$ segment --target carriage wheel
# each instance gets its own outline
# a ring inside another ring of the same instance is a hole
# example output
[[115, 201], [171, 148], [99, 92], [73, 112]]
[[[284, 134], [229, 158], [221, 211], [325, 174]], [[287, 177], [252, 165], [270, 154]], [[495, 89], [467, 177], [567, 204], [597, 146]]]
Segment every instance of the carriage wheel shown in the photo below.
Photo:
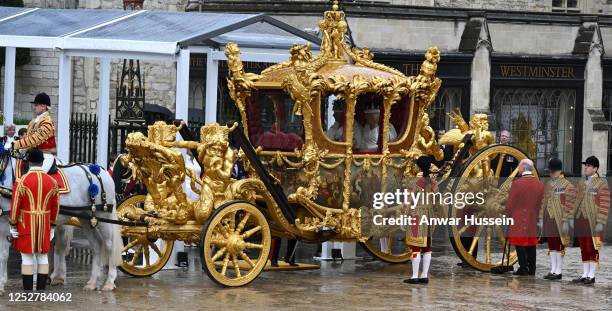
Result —
[[[466, 206], [460, 209], [454, 206], [449, 209], [450, 217], [464, 219], [465, 215], [477, 218], [497, 218], [502, 216], [512, 179], [518, 172], [518, 165], [508, 178], [500, 178], [501, 166], [501, 161], [493, 162], [495, 158], [503, 159], [506, 155], [513, 156], [517, 162], [528, 157], [517, 148], [505, 145], [493, 145], [482, 149], [468, 159], [457, 178], [452, 183], [451, 193], [464, 192], [484, 192], [484, 204]], [[505, 257], [503, 265], [507, 264], [508, 256], [510, 265], [516, 263], [517, 259], [516, 252], [512, 252], [508, 245], [505, 256], [503, 251], [506, 240], [506, 226], [498, 225], [467, 225], [462, 222], [459, 226], [451, 226], [452, 234], [451, 243], [455, 251], [461, 259], [475, 269], [486, 272], [490, 272], [492, 267], [502, 265], [502, 257]]]
[[397, 231], [399, 232], [384, 238], [371, 238], [365, 242], [361, 243], [362, 247], [373, 256], [378, 259], [388, 263], [404, 263], [410, 261], [412, 253], [410, 249], [405, 242], [406, 234], [402, 231]]
[[212, 280], [221, 285], [231, 287], [243, 286], [254, 280], [263, 270], [267, 262], [271, 244], [271, 231], [264, 214], [255, 206], [247, 202], [235, 201], [226, 204], [218, 208], [206, 223], [203, 230], [200, 243], [203, 268]]
[[[150, 276], [160, 271], [166, 264], [171, 256], [174, 244], [174, 240], [166, 240], [155, 238], [140, 232], [130, 232], [129, 228], [121, 229], [124, 246], [122, 253], [122, 264], [119, 268], [122, 272], [135, 277], [143, 277]], [[142, 209], [144, 205], [145, 195], [135, 195], [124, 200], [117, 209], [118, 215], [122, 215], [122, 212], [128, 209], [137, 208]]]

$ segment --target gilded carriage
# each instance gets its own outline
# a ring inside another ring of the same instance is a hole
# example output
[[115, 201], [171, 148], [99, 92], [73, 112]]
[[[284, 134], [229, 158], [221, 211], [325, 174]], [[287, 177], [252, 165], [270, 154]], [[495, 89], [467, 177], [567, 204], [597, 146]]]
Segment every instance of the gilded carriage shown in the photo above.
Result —
[[[368, 49], [348, 48], [344, 41], [347, 24], [343, 13], [335, 3], [318, 24], [323, 36], [319, 54], [315, 56], [308, 45], [297, 45], [291, 48], [289, 61], [266, 68], [260, 75], [244, 72], [238, 45], [229, 42], [225, 49], [231, 77], [227, 81], [230, 95], [240, 113], [241, 121], [231, 125], [207, 124], [200, 129], [200, 141], [190, 140], [184, 125], [159, 122], [150, 127], [147, 135], [140, 133], [130, 134], [126, 142], [129, 153], [120, 160], [129, 167], [132, 177], [146, 185], [147, 194], [128, 197], [117, 209], [121, 220], [143, 223], [147, 226], [123, 226], [122, 231], [125, 242], [123, 271], [136, 276], [148, 276], [157, 272], [167, 263], [175, 240], [199, 244], [203, 268], [214, 281], [225, 286], [241, 286], [253, 281], [266, 266], [272, 237], [284, 237], [315, 243], [326, 241], [357, 241], [376, 258], [391, 263], [401, 263], [411, 260], [410, 248], [405, 244], [406, 234], [401, 231], [385, 232], [376, 237], [362, 230], [363, 220], [369, 216], [363, 207], [371, 206], [374, 192], [393, 191], [402, 187], [407, 179], [417, 176], [416, 158], [426, 155], [441, 161], [444, 155], [438, 143], [455, 146], [451, 159], [434, 169], [434, 176], [449, 192], [465, 191], [471, 188], [488, 189], [486, 203], [464, 209], [449, 207], [442, 210], [445, 215], [456, 217], [468, 213], [480, 217], [500, 216], [504, 193], [510, 183], [497, 180], [502, 173], [502, 159], [509, 156], [517, 161], [527, 157], [520, 150], [506, 145], [494, 145], [485, 114], [475, 114], [467, 123], [456, 113], [449, 114], [457, 126], [437, 141], [429, 122], [428, 111], [442, 82], [435, 76], [441, 53], [436, 47], [428, 48], [418, 76], [409, 77], [394, 69], [374, 62]], [[451, 241], [459, 257], [472, 267], [486, 272], [498, 264], [505, 235], [501, 226], [451, 226]], [[236, 159], [245, 166], [249, 177], [238, 180], [232, 177]], [[202, 169], [202, 175], [188, 163], [186, 153], [192, 154]], [[330, 135], [332, 113], [336, 121], [336, 135]], [[239, 150], [230, 149], [230, 140], [237, 146]], [[485, 187], [487, 183], [497, 182], [496, 187]], [[516, 168], [505, 177], [517, 175]], [[465, 244], [465, 235], [473, 235]], [[478, 182], [465, 177], [479, 177]], [[511, 263], [517, 259], [511, 253]]]

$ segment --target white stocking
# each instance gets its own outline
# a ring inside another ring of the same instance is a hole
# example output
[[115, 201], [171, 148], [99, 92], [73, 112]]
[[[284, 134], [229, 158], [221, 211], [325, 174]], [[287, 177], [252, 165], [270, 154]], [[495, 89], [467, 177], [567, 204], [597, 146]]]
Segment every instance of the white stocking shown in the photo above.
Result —
[[584, 278], [588, 277], [589, 271], [590, 271], [590, 267], [589, 262], [583, 262], [583, 273], [582, 278]]
[[597, 263], [595, 262], [590, 262], [589, 265], [589, 270], [588, 277], [590, 278], [594, 278], [595, 276], [596, 269], [597, 267]]
[[554, 252], [550, 252], [550, 255], [549, 255], [551, 262], [551, 269], [550, 273], [556, 273], [557, 265], [557, 261], [556, 254], [558, 253]]
[[563, 257], [561, 253], [555, 253], [556, 258], [556, 268], [554, 273], [557, 274], [562, 274], [563, 258]]
[[414, 279], [418, 278], [419, 265], [421, 260], [421, 255], [422, 254], [418, 253], [414, 255], [413, 254], [412, 263], [412, 279]]
[[423, 261], [423, 266], [420, 278], [427, 278], [428, 276], [428, 272], [431, 260], [431, 253], [427, 253], [422, 255]]

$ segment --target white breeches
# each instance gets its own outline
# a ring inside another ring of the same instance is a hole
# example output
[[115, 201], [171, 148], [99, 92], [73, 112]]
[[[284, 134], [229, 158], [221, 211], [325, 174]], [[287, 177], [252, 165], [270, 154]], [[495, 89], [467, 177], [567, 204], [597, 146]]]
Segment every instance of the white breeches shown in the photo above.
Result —
[[43, 253], [39, 253], [31, 254], [21, 253], [22, 261], [22, 265], [34, 265], [34, 257], [36, 257], [36, 263], [39, 265], [48, 265], [48, 255]]

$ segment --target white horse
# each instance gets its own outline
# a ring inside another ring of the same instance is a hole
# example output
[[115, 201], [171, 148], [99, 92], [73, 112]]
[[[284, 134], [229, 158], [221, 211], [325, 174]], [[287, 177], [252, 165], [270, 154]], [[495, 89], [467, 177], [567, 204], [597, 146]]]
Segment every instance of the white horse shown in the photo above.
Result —
[[[80, 218], [81, 227], [89, 242], [93, 252], [91, 276], [83, 289], [90, 290], [99, 289], [109, 291], [115, 289], [115, 280], [117, 276], [117, 267], [122, 261], [121, 254], [123, 247], [119, 226], [99, 221], [96, 227], [92, 227], [88, 219]], [[88, 165], [62, 168], [71, 191], [60, 195], [60, 206], [75, 207], [85, 207], [78, 213], [84, 216], [91, 214], [91, 201], [88, 190], [90, 183], [82, 167], [91, 174], [92, 182], [101, 190], [98, 178], [89, 172]], [[54, 262], [53, 271], [50, 276], [52, 285], [64, 284], [66, 278], [66, 262], [65, 258], [69, 250], [74, 227], [64, 223], [71, 217], [59, 214], [55, 235]], [[7, 265], [9, 245], [7, 238], [9, 231], [8, 215], [0, 216], [0, 295], [3, 291], [7, 278]], [[103, 168], [99, 174], [106, 196], [106, 203], [113, 206], [105, 212], [99, 207], [94, 215], [98, 218], [116, 220], [115, 186], [111, 176]], [[3, 192], [12, 191], [15, 173], [16, 161], [7, 151], [1, 151], [0, 156], [0, 184]], [[11, 198], [6, 196], [0, 196], [0, 208], [7, 214], [10, 209]], [[103, 204], [100, 190], [95, 199], [95, 205]], [[102, 279], [102, 268], [107, 265], [108, 271], [106, 279]], [[98, 285], [104, 280], [103, 286]]]

